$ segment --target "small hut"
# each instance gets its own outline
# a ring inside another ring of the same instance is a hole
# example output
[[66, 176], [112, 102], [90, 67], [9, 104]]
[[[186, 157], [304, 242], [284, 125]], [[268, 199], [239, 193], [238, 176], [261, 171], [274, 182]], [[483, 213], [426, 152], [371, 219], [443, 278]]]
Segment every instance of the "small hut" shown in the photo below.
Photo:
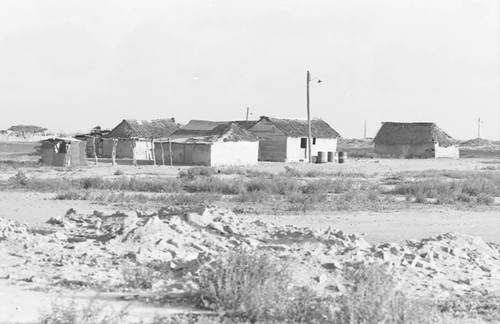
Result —
[[50, 166], [61, 166], [65, 167], [76, 166], [87, 166], [86, 153], [86, 142], [71, 138], [49, 138], [41, 141], [41, 158], [42, 164]]
[[240, 127], [238, 124], [232, 122], [224, 123], [216, 122], [213, 129], [206, 130], [194, 129], [180, 129], [173, 133], [169, 139], [159, 140], [155, 141], [155, 155], [157, 164], [165, 164], [190, 165], [206, 165], [210, 166], [219, 165], [241, 165], [256, 164], [258, 161], [258, 137]]
[[152, 143], [154, 139], [161, 138], [166, 138], [179, 128], [179, 125], [175, 123], [175, 118], [168, 119], [159, 119], [148, 121], [142, 121], [125, 119], [110, 132], [103, 136], [103, 157], [111, 157], [113, 150], [113, 142], [116, 141], [116, 158], [122, 158], [135, 158], [139, 160], [153, 160], [153, 147]]
[[374, 149], [376, 154], [381, 157], [404, 158], [459, 158], [459, 153], [458, 142], [441, 129], [435, 123], [429, 122], [415, 122], [411, 123], [391, 122], [384, 122], [374, 139]]

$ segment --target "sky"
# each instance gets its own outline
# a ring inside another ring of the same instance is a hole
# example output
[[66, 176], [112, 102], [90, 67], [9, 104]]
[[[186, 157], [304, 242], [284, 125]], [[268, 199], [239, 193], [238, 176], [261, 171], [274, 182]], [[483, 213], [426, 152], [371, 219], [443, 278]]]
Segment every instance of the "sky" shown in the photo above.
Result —
[[310, 70], [314, 81], [310, 82], [311, 115], [325, 120], [345, 138], [362, 138], [366, 119], [367, 136], [374, 136], [383, 121], [432, 121], [458, 140], [478, 137], [478, 118], [481, 118], [481, 138], [500, 139], [500, 1], [483, 0], [161, 0], [1, 0], [0, 6], [0, 130], [19, 124], [33, 124], [45, 127], [54, 132], [87, 132], [96, 125], [113, 129], [123, 118], [145, 120], [173, 117], [183, 124], [192, 119], [225, 120], [244, 120], [249, 106], [251, 120], [261, 117], [306, 118], [306, 71]]

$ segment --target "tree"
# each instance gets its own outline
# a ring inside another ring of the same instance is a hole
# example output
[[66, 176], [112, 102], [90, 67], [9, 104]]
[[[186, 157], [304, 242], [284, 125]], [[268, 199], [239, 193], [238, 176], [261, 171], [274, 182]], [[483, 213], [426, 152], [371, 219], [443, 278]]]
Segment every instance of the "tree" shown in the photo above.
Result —
[[42, 133], [48, 130], [47, 129], [39, 126], [33, 125], [14, 125], [7, 129], [11, 131], [12, 131], [28, 133]]

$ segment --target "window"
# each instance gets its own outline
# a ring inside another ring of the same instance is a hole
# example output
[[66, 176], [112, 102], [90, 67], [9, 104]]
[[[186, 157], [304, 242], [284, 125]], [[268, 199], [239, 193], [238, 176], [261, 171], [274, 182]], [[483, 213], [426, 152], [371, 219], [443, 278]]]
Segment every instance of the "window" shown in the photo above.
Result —
[[313, 138], [312, 141], [312, 145], [316, 145], [316, 138]]
[[300, 144], [300, 148], [306, 148], [307, 146], [307, 138], [301, 138]]

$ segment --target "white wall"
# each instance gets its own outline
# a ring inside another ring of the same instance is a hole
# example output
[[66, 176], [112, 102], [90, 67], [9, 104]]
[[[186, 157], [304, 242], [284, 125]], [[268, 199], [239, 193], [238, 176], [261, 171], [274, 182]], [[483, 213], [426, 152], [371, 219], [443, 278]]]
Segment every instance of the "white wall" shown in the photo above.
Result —
[[[286, 157], [287, 157], [286, 161], [289, 162], [304, 161], [308, 161], [308, 150], [306, 144], [306, 148], [301, 148], [301, 138], [288, 137], [286, 144], [287, 153]], [[328, 152], [337, 152], [337, 139], [323, 138], [316, 138], [316, 144], [312, 144], [312, 155], [316, 156], [319, 151], [325, 152], [325, 154]]]
[[435, 144], [435, 157], [438, 158], [459, 158], [459, 147], [457, 146], [442, 147], [437, 144]]
[[241, 165], [258, 164], [258, 159], [259, 141], [253, 142], [217, 142], [212, 144], [211, 151], [211, 165]]

